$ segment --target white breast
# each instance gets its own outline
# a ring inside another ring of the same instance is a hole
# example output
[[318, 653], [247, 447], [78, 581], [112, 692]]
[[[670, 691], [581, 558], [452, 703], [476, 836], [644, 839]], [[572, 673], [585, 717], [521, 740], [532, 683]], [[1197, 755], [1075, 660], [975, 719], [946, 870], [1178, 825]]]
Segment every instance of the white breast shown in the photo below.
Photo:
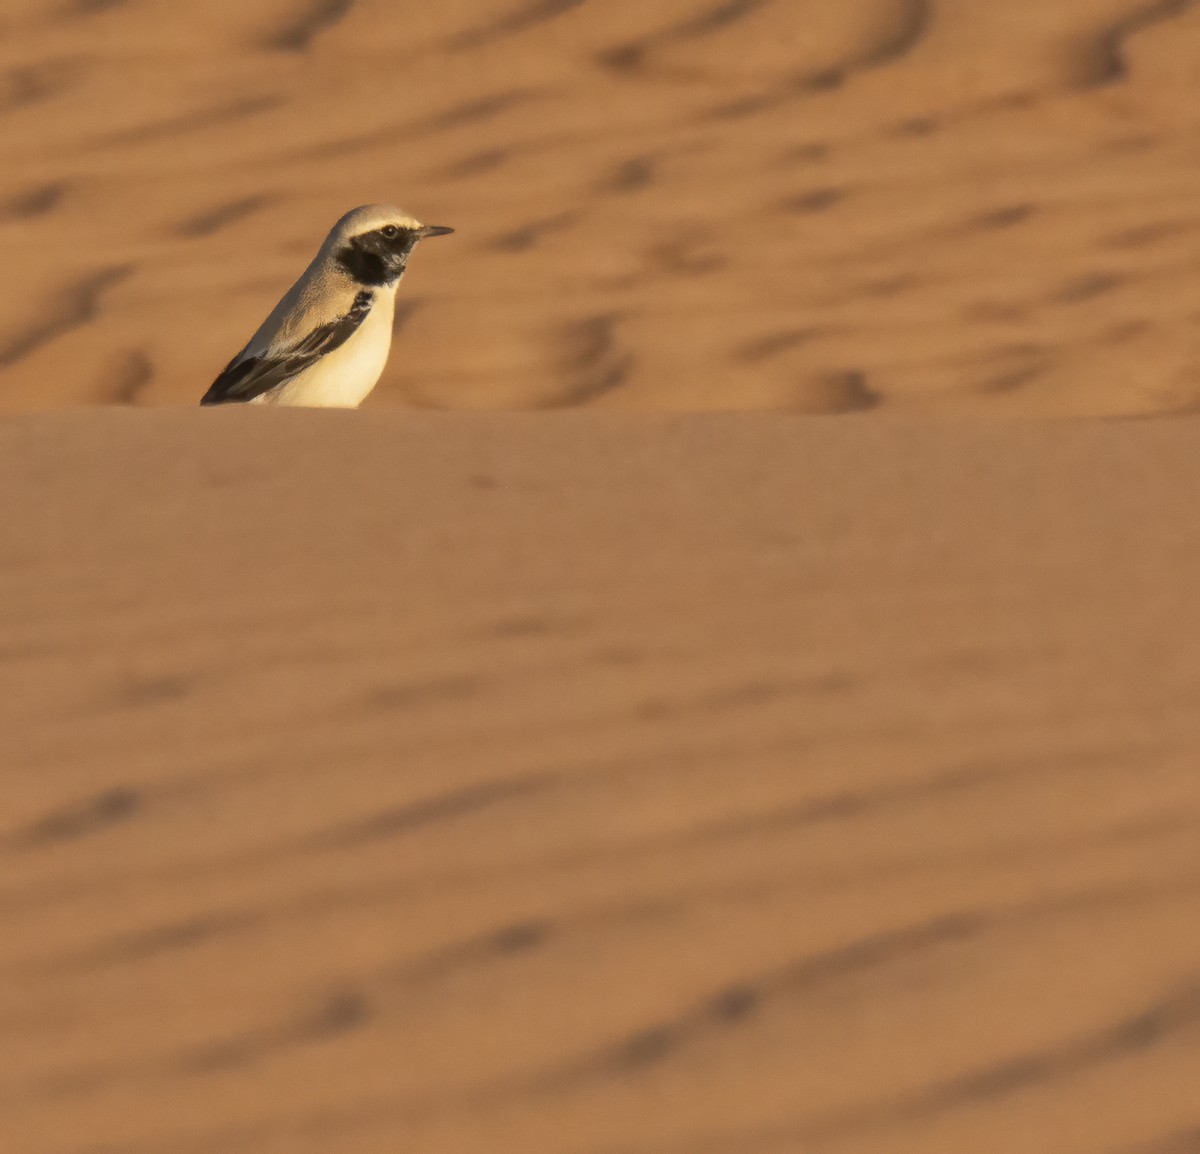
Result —
[[391, 344], [394, 307], [394, 291], [378, 290], [371, 309], [363, 323], [342, 346], [325, 356], [288, 383], [256, 399], [263, 404], [318, 407], [357, 407], [374, 388], [385, 367]]

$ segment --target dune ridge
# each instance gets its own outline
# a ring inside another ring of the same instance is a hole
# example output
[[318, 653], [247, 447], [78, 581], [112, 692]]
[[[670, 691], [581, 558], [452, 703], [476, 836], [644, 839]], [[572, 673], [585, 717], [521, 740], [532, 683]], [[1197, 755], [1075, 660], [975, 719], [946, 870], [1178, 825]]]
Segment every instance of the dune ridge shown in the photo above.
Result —
[[25, 415], [0, 422], [0, 481], [29, 514], [8, 529], [0, 562], [0, 975], [0, 1146], [27, 1154], [248, 1154], [788, 1152], [1145, 1154], [1187, 1150], [1197, 1127], [1200, 878], [1196, 866], [1198, 491], [1195, 421], [1050, 423], [570, 412], [542, 415], [277, 412], [246, 409]]

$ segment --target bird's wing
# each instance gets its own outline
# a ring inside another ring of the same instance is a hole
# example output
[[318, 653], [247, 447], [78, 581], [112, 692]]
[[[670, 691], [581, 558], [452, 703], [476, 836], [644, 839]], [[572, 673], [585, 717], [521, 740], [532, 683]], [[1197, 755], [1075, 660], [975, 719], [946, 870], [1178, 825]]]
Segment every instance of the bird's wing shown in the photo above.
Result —
[[370, 311], [374, 298], [370, 291], [360, 291], [346, 314], [315, 328], [292, 346], [281, 348], [270, 348], [250, 356], [240, 352], [214, 381], [201, 400], [201, 405], [247, 402], [293, 379], [321, 358], [343, 345], [361, 325]]

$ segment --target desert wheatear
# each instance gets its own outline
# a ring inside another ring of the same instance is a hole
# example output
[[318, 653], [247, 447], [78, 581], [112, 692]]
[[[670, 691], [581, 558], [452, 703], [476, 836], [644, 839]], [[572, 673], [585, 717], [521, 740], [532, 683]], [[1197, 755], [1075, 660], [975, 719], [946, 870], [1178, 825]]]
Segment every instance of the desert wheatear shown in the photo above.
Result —
[[202, 398], [201, 404], [247, 403], [323, 407], [357, 407], [373, 389], [385, 366], [391, 343], [395, 293], [416, 243], [425, 238], [453, 232], [452, 228], [424, 225], [396, 207], [372, 205], [351, 210], [336, 223], [310, 265], [283, 297], [250, 340], [221, 373]]

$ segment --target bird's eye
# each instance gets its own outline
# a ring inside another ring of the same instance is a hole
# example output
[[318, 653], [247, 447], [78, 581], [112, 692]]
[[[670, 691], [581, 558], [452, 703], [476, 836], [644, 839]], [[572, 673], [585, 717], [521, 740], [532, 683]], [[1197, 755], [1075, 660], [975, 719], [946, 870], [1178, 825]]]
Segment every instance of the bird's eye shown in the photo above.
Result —
[[400, 231], [398, 227], [394, 225], [387, 225], [380, 229], [380, 232], [383, 237], [390, 240], [394, 239], [398, 236]]

